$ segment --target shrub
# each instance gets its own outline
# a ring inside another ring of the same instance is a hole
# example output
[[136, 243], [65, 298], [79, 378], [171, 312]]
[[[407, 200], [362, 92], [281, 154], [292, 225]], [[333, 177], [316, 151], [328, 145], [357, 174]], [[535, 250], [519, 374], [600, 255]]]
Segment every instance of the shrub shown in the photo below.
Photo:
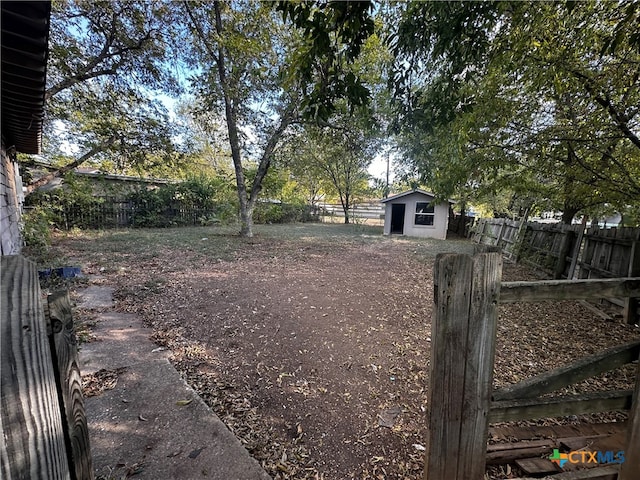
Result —
[[53, 223], [52, 215], [51, 211], [43, 206], [39, 205], [30, 208], [26, 208], [22, 215], [22, 233], [26, 246], [32, 249], [37, 255], [45, 253], [51, 242], [51, 230]]
[[311, 206], [299, 204], [289, 204], [259, 203], [254, 210], [254, 223], [258, 224], [275, 223], [283, 223], [308, 222], [318, 220], [312, 214]]

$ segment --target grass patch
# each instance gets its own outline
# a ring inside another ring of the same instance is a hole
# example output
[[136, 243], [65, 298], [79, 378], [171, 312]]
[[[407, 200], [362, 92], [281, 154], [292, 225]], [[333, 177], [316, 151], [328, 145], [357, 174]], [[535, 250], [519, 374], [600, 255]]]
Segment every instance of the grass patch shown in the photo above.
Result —
[[391, 242], [411, 246], [419, 261], [431, 263], [437, 254], [445, 252], [472, 253], [472, 244], [466, 240], [447, 240], [425, 239], [382, 235], [382, 227], [354, 224], [301, 223], [291, 224], [254, 225], [254, 238], [239, 237], [239, 226], [186, 227], [166, 229], [137, 229], [102, 231], [78, 231], [56, 235], [50, 252], [54, 255], [47, 261], [39, 260], [39, 265], [62, 265], [70, 262], [90, 264], [97, 270], [111, 272], [126, 269], [133, 262], [160, 261], [164, 258], [179, 256], [185, 258], [181, 268], [195, 268], [204, 261], [233, 261], [246, 252], [247, 248], [265, 241], [279, 244], [281, 248], [286, 248], [288, 243], [299, 245], [306, 243], [336, 246], [360, 246]]

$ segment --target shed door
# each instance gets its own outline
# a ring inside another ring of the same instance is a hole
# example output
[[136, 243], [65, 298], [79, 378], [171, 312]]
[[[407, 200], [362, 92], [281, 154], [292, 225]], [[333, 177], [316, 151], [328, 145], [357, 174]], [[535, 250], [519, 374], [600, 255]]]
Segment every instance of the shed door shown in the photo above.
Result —
[[404, 234], [405, 204], [392, 204], [391, 219], [391, 234]]

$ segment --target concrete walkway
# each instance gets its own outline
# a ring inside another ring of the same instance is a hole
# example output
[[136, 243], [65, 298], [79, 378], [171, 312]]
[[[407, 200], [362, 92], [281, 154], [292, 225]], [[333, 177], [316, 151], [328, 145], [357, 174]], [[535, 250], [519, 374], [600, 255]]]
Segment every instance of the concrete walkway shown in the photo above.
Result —
[[85, 399], [85, 409], [88, 423], [93, 462], [96, 478], [121, 479], [133, 475], [138, 479], [165, 479], [266, 480], [270, 478], [234, 436], [200, 398], [183, 380], [168, 360], [168, 352], [162, 350], [149, 340], [150, 332], [136, 315], [113, 312], [112, 287], [94, 285], [79, 291], [81, 308], [94, 311], [97, 316], [97, 325], [92, 331], [97, 341], [82, 344], [79, 355], [83, 375], [104, 370], [117, 371], [117, 382], [114, 388]]

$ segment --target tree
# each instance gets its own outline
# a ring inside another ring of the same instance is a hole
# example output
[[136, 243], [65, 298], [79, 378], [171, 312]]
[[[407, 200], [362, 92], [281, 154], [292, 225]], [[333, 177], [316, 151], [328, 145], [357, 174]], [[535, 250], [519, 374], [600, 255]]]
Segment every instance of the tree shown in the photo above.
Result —
[[344, 213], [344, 224], [351, 223], [350, 211], [359, 196], [368, 189], [368, 177], [367, 168], [372, 161], [372, 157], [363, 143], [349, 134], [333, 130], [324, 131], [324, 139], [320, 141], [318, 146], [324, 147], [322, 153], [316, 152], [315, 159], [318, 166], [329, 180], [329, 193], [333, 190], [339, 199]]
[[299, 129], [297, 133], [289, 135], [278, 150], [276, 160], [276, 164], [282, 170], [289, 172], [294, 182], [302, 192], [306, 204], [316, 207], [322, 199], [324, 195], [323, 184], [323, 175], [320, 169], [313, 159], [310, 149], [303, 138], [303, 130]]
[[[193, 68], [199, 68], [201, 72], [192, 79], [203, 111], [224, 110], [240, 205], [241, 235], [249, 237], [253, 236], [253, 212], [276, 148], [286, 129], [297, 117], [297, 104], [296, 89], [281, 82], [288, 57], [288, 48], [292, 40], [267, 6], [253, 2], [227, 3], [216, 1], [212, 3], [194, 4], [187, 2], [183, 4], [189, 20], [194, 44]], [[250, 153], [248, 143], [243, 141], [243, 134], [255, 136], [252, 147], [259, 145], [259, 151], [253, 155], [258, 165], [250, 185], [245, 175], [244, 166]]]
[[565, 211], [564, 221], [569, 222], [578, 211], [585, 212], [606, 202], [622, 206], [638, 196], [638, 174], [640, 166], [637, 138], [638, 70], [637, 5], [607, 2], [579, 4], [579, 9], [570, 3], [471, 2], [459, 3], [428, 2], [401, 6], [397, 28], [391, 38], [396, 58], [394, 82], [405, 143], [458, 145], [457, 154], [452, 158], [433, 148], [419, 161], [424, 172], [442, 171], [446, 177], [465, 177], [464, 185], [495, 192], [507, 185], [521, 197], [535, 198], [538, 203], [551, 203]]
[[[83, 147], [89, 151], [76, 158], [69, 159], [67, 154], [58, 152], [58, 161], [64, 163], [53, 171], [29, 184], [27, 188], [28, 194], [46, 184], [56, 177], [63, 175], [91, 159], [94, 163], [102, 161], [111, 165], [111, 171], [123, 173], [132, 167], [140, 173], [143, 165], [152, 165], [157, 162], [169, 163], [180, 159], [173, 154], [172, 133], [167, 115], [158, 105], [154, 105], [132, 92], [127, 96], [108, 87], [97, 91], [88, 90], [74, 100], [77, 110], [62, 110], [68, 105], [65, 101], [56, 103], [56, 107], [61, 109], [57, 119], [57, 131], [50, 132], [59, 141], [64, 140], [67, 145], [75, 145]], [[50, 146], [48, 152], [53, 154]]]
[[360, 110], [358, 115], [349, 115], [346, 111], [346, 105], [342, 103], [342, 115], [335, 114], [329, 119], [330, 126], [321, 127], [317, 125], [308, 123], [296, 135], [289, 139], [288, 150], [289, 154], [285, 161], [286, 165], [292, 170], [294, 176], [313, 188], [316, 193], [322, 192], [326, 194], [335, 195], [341, 204], [344, 213], [345, 223], [351, 223], [350, 211], [357, 198], [369, 190], [368, 184], [369, 176], [367, 169], [371, 163], [380, 141], [379, 134], [366, 110]]
[[314, 194], [324, 193], [336, 197], [341, 203], [346, 224], [351, 222], [350, 211], [355, 201], [363, 195], [370, 193], [368, 168], [382, 143], [387, 123], [388, 96], [386, 86], [384, 65], [391, 58], [381, 36], [382, 23], [371, 15], [371, 2], [329, 2], [325, 4], [279, 2], [278, 6], [304, 34], [302, 51], [298, 51], [297, 63], [293, 64], [292, 74], [301, 80], [305, 93], [304, 110], [306, 122], [289, 144], [287, 164], [295, 176], [303, 181]]
[[[172, 9], [165, 3], [116, 1], [88, 2], [77, 0], [55, 1], [52, 9], [46, 94], [47, 117], [45, 127], [45, 154], [59, 159], [60, 168], [28, 187], [29, 192], [91, 159], [111, 157], [122, 165], [139, 165], [149, 159], [146, 153], [157, 155], [172, 150], [168, 116], [160, 104], [149, 99], [151, 90], [161, 88], [166, 91], [176, 91], [178, 87], [168, 68], [173, 51], [169, 42], [172, 35]], [[71, 159], [66, 152], [72, 146], [85, 153]]]

